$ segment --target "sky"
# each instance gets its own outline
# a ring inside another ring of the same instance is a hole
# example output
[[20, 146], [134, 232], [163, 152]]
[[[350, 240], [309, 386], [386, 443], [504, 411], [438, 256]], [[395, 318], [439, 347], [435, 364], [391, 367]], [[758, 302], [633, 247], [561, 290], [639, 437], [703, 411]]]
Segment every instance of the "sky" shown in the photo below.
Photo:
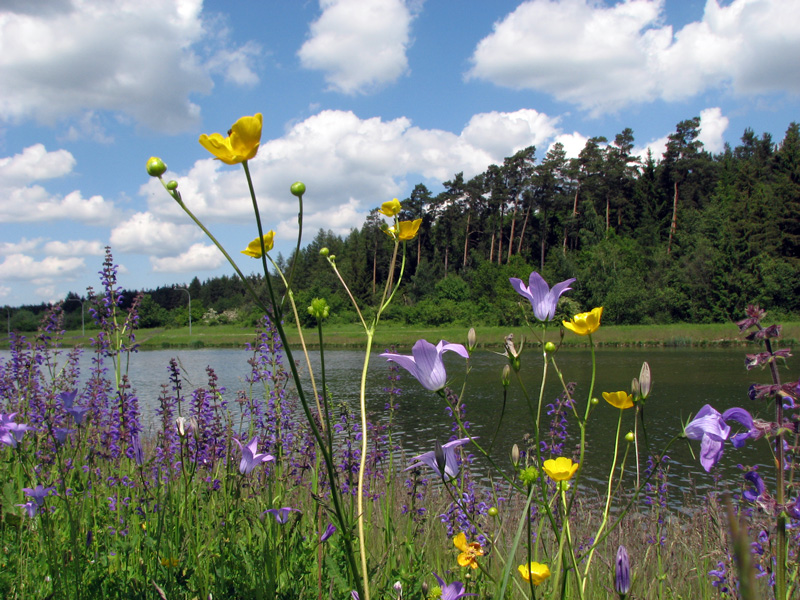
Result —
[[590, 136], [612, 139], [627, 127], [633, 129], [636, 152], [661, 157], [666, 139], [680, 121], [701, 117], [700, 139], [712, 154], [738, 144], [746, 128], [780, 141], [791, 123], [800, 119], [800, 0], [491, 0], [0, 0], [0, 305], [16, 306], [61, 300], [71, 291], [85, 296], [87, 286], [98, 288], [105, 247], [110, 246], [125, 289], [148, 289], [233, 273], [224, 258], [144, 168], [149, 156], [162, 157], [190, 209], [214, 233], [246, 273], [257, 272], [259, 263], [239, 253], [257, 234], [243, 169], [216, 161], [196, 141], [202, 133], [226, 132], [240, 116], [263, 113], [263, 132], [258, 154], [249, 164], [265, 228], [276, 231], [274, 255], [288, 256], [297, 242], [297, 206], [288, 189], [295, 180], [305, 182], [303, 241], [310, 241], [320, 228], [345, 235], [383, 201], [405, 197], [421, 182], [435, 193], [459, 171], [469, 178], [531, 144], [540, 160], [557, 141], [576, 157]]

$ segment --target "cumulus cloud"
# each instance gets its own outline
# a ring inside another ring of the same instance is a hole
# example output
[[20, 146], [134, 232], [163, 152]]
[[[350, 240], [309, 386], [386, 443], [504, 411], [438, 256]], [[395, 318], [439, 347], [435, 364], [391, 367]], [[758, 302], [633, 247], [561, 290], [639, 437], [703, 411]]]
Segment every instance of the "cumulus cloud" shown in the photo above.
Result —
[[0, 158], [0, 182], [6, 187], [23, 186], [35, 181], [61, 177], [71, 172], [77, 162], [71, 153], [66, 150], [60, 149], [49, 153], [43, 144], [39, 143], [26, 148], [22, 152], [11, 157]]
[[14, 280], [31, 281], [37, 283], [44, 283], [55, 278], [68, 280], [73, 279], [83, 272], [85, 268], [84, 259], [75, 257], [67, 258], [47, 257], [40, 261], [36, 261], [30, 256], [22, 254], [10, 254], [0, 265], [0, 278]]
[[38, 248], [42, 242], [43, 238], [28, 239], [23, 237], [19, 242], [4, 242], [0, 243], [0, 255], [4, 256], [14, 254], [23, 254], [30, 253]]
[[326, 80], [331, 89], [347, 94], [364, 93], [381, 87], [396, 80], [408, 71], [406, 52], [410, 44], [410, 28], [414, 15], [408, 4], [402, 0], [320, 0], [322, 14], [310, 27], [310, 36], [298, 52], [302, 65], [308, 69], [324, 71]]
[[105, 253], [105, 245], [99, 241], [81, 240], [72, 240], [65, 242], [55, 240], [48, 242], [43, 246], [43, 250], [46, 254], [54, 256], [70, 257], [79, 256], [103, 256]]
[[722, 7], [717, 0], [708, 0], [702, 21], [688, 24], [674, 34], [672, 27], [664, 24], [664, 0], [630, 0], [609, 6], [588, 0], [528, 0], [493, 26], [493, 32], [477, 44], [467, 78], [486, 80], [501, 86], [545, 92], [596, 114], [619, 110], [629, 105], [661, 99], [671, 101], [689, 98], [713, 88], [728, 87], [741, 94], [772, 92], [800, 93], [800, 63], [794, 59], [800, 52], [800, 4], [773, 0], [736, 0]]
[[[297, 203], [288, 190], [292, 181], [302, 180], [309, 189], [304, 199], [305, 223], [345, 233], [362, 222], [369, 209], [402, 193], [410, 176], [422, 177], [438, 184], [461, 171], [468, 178], [482, 172], [491, 164], [501, 164], [504, 158], [525, 147], [535, 145], [544, 148], [547, 140], [558, 133], [557, 120], [532, 110], [475, 115], [459, 134], [435, 129], [416, 128], [407, 117], [386, 121], [379, 118], [361, 119], [351, 112], [328, 110], [295, 124], [279, 139], [262, 140], [258, 155], [249, 163], [266, 227], [276, 229], [280, 237], [296, 232]], [[246, 183], [240, 168], [229, 168], [214, 160], [204, 159], [196, 162], [185, 176], [175, 176], [184, 200], [199, 217], [222, 221], [243, 223], [252, 221], [252, 206]], [[147, 197], [149, 211], [163, 221], [186, 222], [186, 217], [157, 181], [150, 180], [140, 190]]]
[[186, 251], [175, 257], [162, 257], [164, 258], [151, 257], [150, 260], [154, 272], [175, 273], [183, 273], [210, 270], [214, 270], [226, 262], [224, 257], [218, 249], [212, 245], [205, 245], [202, 243], [198, 243], [191, 245]]
[[[221, 35], [205, 26], [202, 13], [202, 0], [178, 0], [156, 3], [133, 0], [84, 0], [80, 2], [15, 2], [0, 9], [0, 119], [13, 122], [31, 118], [48, 125], [64, 118], [80, 117], [87, 111], [107, 110], [122, 113], [153, 129], [168, 132], [182, 131], [196, 124], [200, 108], [190, 100], [192, 94], [209, 92], [213, 86], [211, 72], [222, 72], [228, 81], [250, 84], [255, 79], [247, 64], [259, 50], [252, 44], [232, 45]], [[78, 128], [68, 130], [69, 137], [81, 134]], [[94, 136], [106, 134], [95, 131]]]
[[724, 134], [727, 129], [729, 122], [728, 117], [723, 116], [720, 107], [706, 108], [700, 112], [700, 132], [697, 139], [704, 144], [704, 149], [712, 153], [718, 153], [723, 151], [725, 143]]
[[202, 233], [193, 225], [181, 225], [159, 220], [152, 214], [148, 212], [140, 212], [134, 214], [127, 220], [113, 228], [110, 235], [110, 244], [117, 252], [149, 255], [158, 257], [173, 256], [184, 250], [190, 242], [198, 238]]

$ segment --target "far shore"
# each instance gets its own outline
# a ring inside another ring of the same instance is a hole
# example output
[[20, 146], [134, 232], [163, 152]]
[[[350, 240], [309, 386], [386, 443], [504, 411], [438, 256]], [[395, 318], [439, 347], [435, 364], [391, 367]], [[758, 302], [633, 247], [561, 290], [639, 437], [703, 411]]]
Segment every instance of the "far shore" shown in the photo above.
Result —
[[[603, 326], [591, 337], [597, 346], [625, 347], [675, 347], [755, 345], [740, 335], [734, 323], [718, 324], [690, 324]], [[136, 331], [136, 340], [141, 350], [154, 350], [172, 348], [241, 348], [255, 340], [254, 329], [231, 325], [212, 326], [193, 324], [190, 336], [189, 327], [165, 329], [142, 329]], [[423, 328], [389, 322], [379, 325], [372, 348], [381, 349], [394, 345], [397, 349], [409, 349], [420, 337], [436, 343], [442, 339], [466, 344], [468, 326], [451, 326], [436, 328]], [[476, 326], [478, 348], [501, 349], [506, 335], [513, 333], [516, 346], [524, 337], [526, 345], [537, 342], [534, 335], [540, 335], [541, 328]], [[359, 348], [364, 346], [366, 337], [362, 328], [358, 324], [324, 326], [323, 332], [325, 348], [334, 349]], [[551, 325], [548, 329], [547, 341], [575, 347], [588, 345], [588, 339], [566, 331], [560, 340], [560, 327]], [[777, 342], [777, 347], [796, 346], [800, 341], [800, 322], [791, 322], [783, 325], [781, 338]], [[84, 336], [80, 330], [65, 332], [63, 346], [81, 345], [88, 348], [96, 331], [87, 329]], [[303, 329], [306, 346], [313, 349], [320, 347], [317, 329]], [[292, 347], [299, 347], [300, 337], [295, 327], [289, 324], [286, 329]], [[5, 334], [0, 341], [0, 349], [8, 349], [9, 341]], [[30, 340], [36, 335], [29, 332], [23, 334]]]

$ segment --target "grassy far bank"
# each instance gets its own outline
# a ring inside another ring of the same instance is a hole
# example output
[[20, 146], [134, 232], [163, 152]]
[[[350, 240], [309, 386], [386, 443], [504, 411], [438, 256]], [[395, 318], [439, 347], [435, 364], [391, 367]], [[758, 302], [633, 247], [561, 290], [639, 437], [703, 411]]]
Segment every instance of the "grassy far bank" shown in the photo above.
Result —
[[[734, 323], [716, 324], [682, 324], [658, 325], [603, 326], [593, 337], [596, 344], [610, 346], [697, 346], [742, 344], [744, 340]], [[166, 348], [243, 347], [254, 338], [253, 329], [234, 325], [213, 326], [193, 325], [191, 336], [188, 327], [169, 329], [144, 329], [137, 331], [137, 340], [142, 350], [153, 350]], [[379, 349], [393, 345], [401, 349], [409, 348], [421, 337], [433, 342], [443, 339], [453, 342], [466, 343], [467, 327], [457, 326], [421, 328], [388, 322], [378, 327], [373, 348]], [[355, 324], [326, 326], [323, 333], [326, 348], [351, 348], [364, 346], [363, 328]], [[476, 327], [479, 348], [501, 348], [505, 335], [512, 333], [517, 344], [521, 338], [532, 339], [531, 332], [526, 327]], [[783, 323], [781, 346], [794, 346], [800, 343], [800, 322]], [[67, 331], [64, 337], [64, 345], [89, 345], [89, 340], [97, 331], [87, 329], [84, 337], [80, 331]], [[570, 346], [586, 345], [589, 340], [566, 331], [563, 343]], [[304, 334], [306, 343], [311, 349], [319, 346], [317, 329], [305, 329]], [[295, 329], [287, 327], [292, 346], [299, 345], [299, 337]], [[547, 340], [559, 343], [559, 334], [557, 328], [552, 328]], [[4, 336], [0, 341], [0, 348], [8, 349], [8, 337]], [[31, 338], [36, 334], [28, 331], [26, 337]]]

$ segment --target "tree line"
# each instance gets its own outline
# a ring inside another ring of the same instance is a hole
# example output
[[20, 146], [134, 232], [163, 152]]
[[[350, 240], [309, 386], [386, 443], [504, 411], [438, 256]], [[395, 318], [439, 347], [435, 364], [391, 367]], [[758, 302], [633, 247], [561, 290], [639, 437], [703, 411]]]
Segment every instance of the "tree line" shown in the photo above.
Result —
[[[420, 182], [402, 202], [401, 220], [422, 219], [419, 235], [406, 245], [403, 288], [384, 318], [422, 325], [519, 324], [524, 317], [517, 295], [508, 283], [509, 276], [526, 279], [531, 270], [539, 271], [551, 284], [569, 277], [578, 278], [559, 310], [566, 316], [603, 305], [605, 323], [627, 324], [725, 321], [739, 318], [747, 304], [755, 302], [784, 318], [800, 315], [800, 129], [792, 122], [780, 143], [747, 128], [737, 146], [712, 155], [699, 140], [700, 118], [678, 122], [661, 157], [633, 155], [634, 133], [627, 128], [610, 141], [603, 137], [590, 138], [577, 158], [567, 158], [562, 144], [555, 144], [541, 157], [532, 145], [469, 179], [457, 172], [436, 195]], [[278, 255], [276, 262], [285, 270], [294, 267], [295, 296], [303, 320], [306, 306], [317, 296], [331, 304], [331, 320], [355, 323], [355, 310], [320, 250], [326, 247], [362, 309], [374, 305], [389, 274], [392, 242], [382, 229], [383, 217], [375, 208], [361, 226], [343, 237], [321, 229], [305, 247], [288, 257]], [[259, 316], [235, 275], [199, 281], [196, 277], [184, 290], [165, 287], [146, 291], [140, 309], [141, 327], [185, 325], [188, 318], [188, 291], [192, 299], [192, 317], [195, 322], [252, 324]], [[72, 293], [63, 306], [72, 325], [81, 307]], [[253, 286], [263, 290], [264, 279], [253, 275]], [[22, 307], [35, 315], [41, 307]]]

